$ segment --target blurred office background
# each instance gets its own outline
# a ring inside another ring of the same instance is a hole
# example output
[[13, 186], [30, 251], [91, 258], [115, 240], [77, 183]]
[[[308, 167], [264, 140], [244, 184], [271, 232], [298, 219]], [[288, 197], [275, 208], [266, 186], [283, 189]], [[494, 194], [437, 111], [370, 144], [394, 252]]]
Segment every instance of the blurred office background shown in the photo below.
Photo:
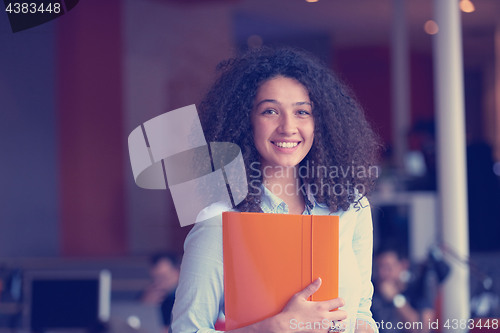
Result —
[[[433, 1], [363, 0], [320, 1], [302, 0], [133, 0], [111, 1], [85, 0], [59, 19], [28, 30], [12, 34], [6, 14], [0, 14], [0, 274], [3, 303], [17, 301], [10, 291], [12, 277], [33, 270], [109, 269], [113, 275], [112, 296], [119, 298], [131, 297], [148, 282], [148, 257], [159, 250], [182, 254], [182, 243], [190, 227], [180, 228], [169, 191], [140, 189], [135, 185], [128, 156], [127, 135], [145, 121], [170, 110], [199, 102], [214, 77], [217, 63], [238, 51], [262, 45], [290, 45], [308, 50], [330, 65], [353, 89], [385, 145], [377, 191], [372, 196], [376, 248], [391, 238], [402, 240], [410, 257], [417, 261], [425, 259], [431, 247], [440, 244], [442, 226], [438, 191], [448, 191], [436, 182], [436, 139], [437, 135], [432, 38], [439, 29], [433, 22]], [[462, 31], [469, 215], [469, 236], [470, 258], [449, 255], [462, 265], [474, 264], [470, 280], [472, 296], [485, 291], [485, 277], [499, 276], [500, 231], [500, 2], [495, 0], [472, 0], [474, 11], [460, 13]], [[486, 289], [499, 295], [500, 281], [495, 277]], [[487, 315], [500, 316], [499, 309]]]

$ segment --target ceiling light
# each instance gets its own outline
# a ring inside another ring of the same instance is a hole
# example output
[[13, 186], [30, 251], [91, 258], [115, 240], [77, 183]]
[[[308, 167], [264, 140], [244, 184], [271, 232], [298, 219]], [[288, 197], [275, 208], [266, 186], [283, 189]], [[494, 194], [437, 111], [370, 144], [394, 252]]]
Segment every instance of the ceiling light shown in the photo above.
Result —
[[435, 21], [431, 20], [427, 20], [424, 25], [424, 29], [427, 34], [434, 35], [438, 33], [439, 29], [438, 25]]
[[459, 4], [461, 10], [466, 13], [471, 13], [475, 11], [475, 7], [473, 3], [469, 0], [461, 0]]
[[310, 3], [314, 3], [320, 1], [318, 0], [306, 0], [306, 2]]

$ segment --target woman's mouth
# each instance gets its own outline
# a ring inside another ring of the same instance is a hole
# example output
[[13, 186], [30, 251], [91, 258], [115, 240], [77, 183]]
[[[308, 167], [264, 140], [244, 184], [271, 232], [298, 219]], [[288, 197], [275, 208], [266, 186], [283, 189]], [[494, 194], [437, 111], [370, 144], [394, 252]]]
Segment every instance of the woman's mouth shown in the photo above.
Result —
[[272, 144], [280, 148], [293, 148], [300, 144], [300, 140], [299, 142], [283, 142], [271, 141]]

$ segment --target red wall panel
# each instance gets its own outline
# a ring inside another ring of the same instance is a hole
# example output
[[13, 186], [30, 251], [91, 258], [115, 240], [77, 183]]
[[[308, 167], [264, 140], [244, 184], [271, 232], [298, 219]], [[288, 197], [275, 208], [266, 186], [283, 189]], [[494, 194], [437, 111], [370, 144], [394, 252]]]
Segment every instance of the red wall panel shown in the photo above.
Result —
[[125, 254], [127, 247], [123, 165], [126, 140], [122, 127], [122, 65], [121, 6], [119, 1], [108, 1], [88, 0], [81, 2], [72, 10], [59, 19], [57, 23], [57, 89], [59, 132], [61, 200], [61, 251], [63, 256], [109, 256]]

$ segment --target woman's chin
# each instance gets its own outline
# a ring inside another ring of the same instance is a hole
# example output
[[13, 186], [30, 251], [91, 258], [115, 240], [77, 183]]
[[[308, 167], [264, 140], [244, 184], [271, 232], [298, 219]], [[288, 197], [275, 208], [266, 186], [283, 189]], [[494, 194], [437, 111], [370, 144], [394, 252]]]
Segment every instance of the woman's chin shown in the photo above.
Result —
[[264, 167], [267, 168], [272, 168], [277, 170], [282, 169], [286, 169], [295, 168], [299, 163], [300, 162], [292, 161], [279, 161], [279, 162], [264, 164]]

